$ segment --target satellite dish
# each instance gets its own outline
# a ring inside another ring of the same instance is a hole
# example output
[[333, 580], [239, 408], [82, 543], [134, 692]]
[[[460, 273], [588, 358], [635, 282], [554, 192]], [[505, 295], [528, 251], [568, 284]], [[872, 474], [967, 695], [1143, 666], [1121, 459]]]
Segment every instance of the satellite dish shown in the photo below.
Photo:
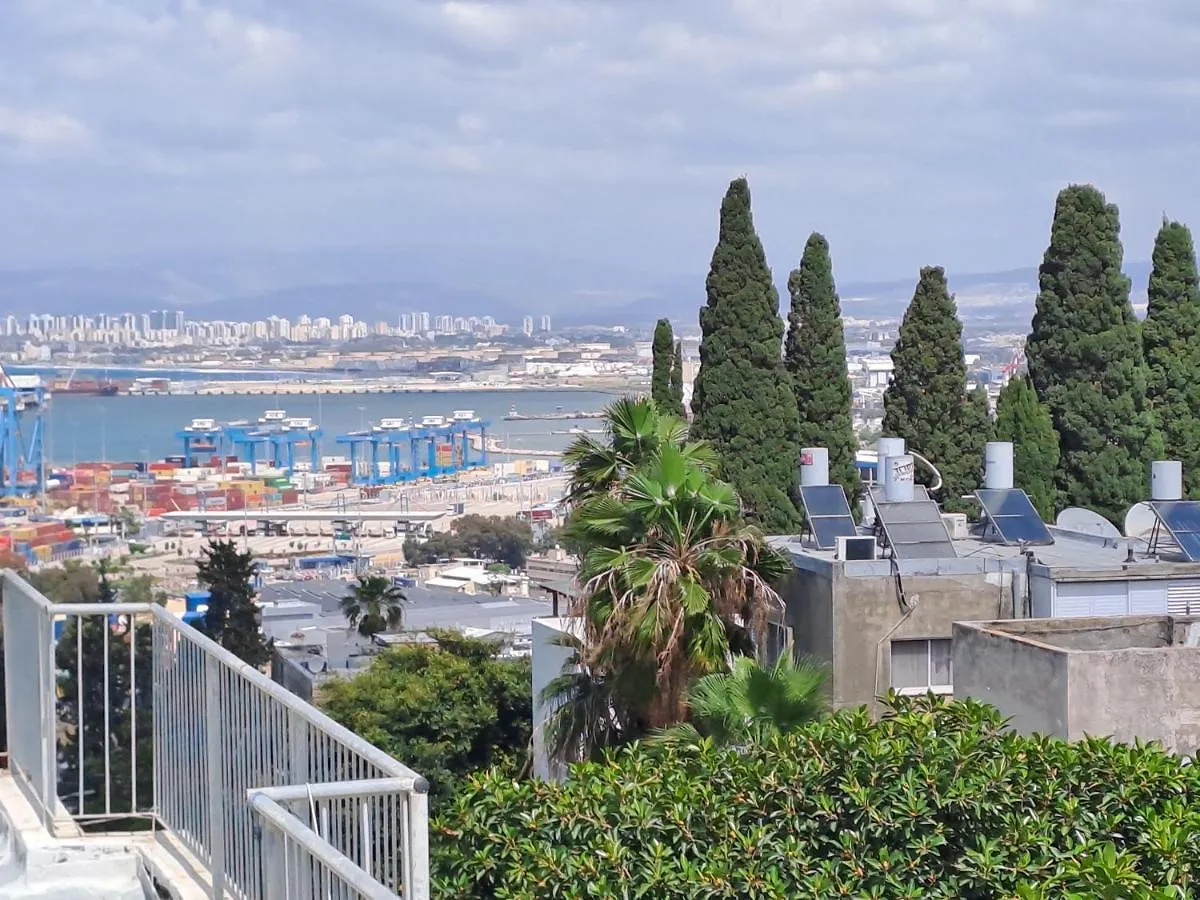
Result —
[[1148, 502], [1140, 502], [1133, 505], [1128, 511], [1124, 519], [1124, 533], [1126, 537], [1149, 539], [1152, 531], [1157, 521], [1157, 516]]
[[304, 660], [303, 665], [313, 674], [318, 674], [324, 672], [328, 666], [328, 661], [322, 658]]
[[1056, 527], [1067, 531], [1114, 540], [1120, 540], [1122, 536], [1116, 526], [1094, 511], [1078, 507], [1070, 507], [1060, 512], [1056, 520]]

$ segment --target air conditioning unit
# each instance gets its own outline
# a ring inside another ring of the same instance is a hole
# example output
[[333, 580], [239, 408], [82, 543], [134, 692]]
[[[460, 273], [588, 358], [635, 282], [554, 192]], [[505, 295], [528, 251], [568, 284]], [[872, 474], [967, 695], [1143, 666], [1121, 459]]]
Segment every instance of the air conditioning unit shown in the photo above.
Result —
[[844, 561], [873, 560], [877, 558], [877, 545], [874, 536], [838, 536], [836, 550], [836, 558]]
[[970, 536], [969, 534], [967, 518], [965, 514], [957, 513], [942, 513], [941, 517], [951, 540], [965, 540]]

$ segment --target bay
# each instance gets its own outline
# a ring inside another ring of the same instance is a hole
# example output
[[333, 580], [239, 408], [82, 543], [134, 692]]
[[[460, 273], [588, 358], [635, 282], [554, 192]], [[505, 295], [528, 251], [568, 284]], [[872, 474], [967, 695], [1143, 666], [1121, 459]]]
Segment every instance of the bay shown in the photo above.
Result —
[[418, 418], [431, 415], [449, 415], [456, 410], [473, 410], [480, 417], [491, 422], [488, 433], [500, 439], [503, 445], [519, 449], [562, 449], [573, 436], [551, 434], [575, 427], [596, 428], [602, 424], [597, 419], [502, 421], [513, 406], [524, 415], [601, 410], [615, 399], [615, 395], [591, 391], [485, 391], [346, 395], [169, 396], [99, 396], [58, 393], [52, 397], [45, 415], [45, 448], [49, 465], [66, 465], [82, 461], [151, 461], [182, 452], [182, 442], [176, 435], [195, 418], [211, 418], [221, 422], [258, 419], [268, 409], [284, 409], [289, 416], [309, 416], [323, 428], [322, 455], [346, 455], [347, 447], [335, 443], [335, 436], [364, 428], [383, 418]]

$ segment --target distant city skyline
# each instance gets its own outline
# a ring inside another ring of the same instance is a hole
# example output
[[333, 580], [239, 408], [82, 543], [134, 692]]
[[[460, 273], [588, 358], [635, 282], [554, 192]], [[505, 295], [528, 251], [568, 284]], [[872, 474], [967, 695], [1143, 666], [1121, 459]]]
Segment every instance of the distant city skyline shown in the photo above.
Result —
[[[133, 346], [166, 346], [199, 342], [234, 345], [255, 340], [277, 340], [298, 343], [359, 340], [369, 337], [405, 337], [450, 335], [501, 336], [519, 327], [526, 336], [534, 335], [532, 315], [524, 316], [519, 326], [499, 322], [492, 316], [457, 316], [419, 311], [401, 313], [393, 322], [382, 320], [368, 322], [345, 313], [334, 317], [301, 314], [293, 319], [274, 315], [252, 320], [211, 320], [199, 317], [189, 318], [184, 311], [163, 309], [147, 313], [98, 314], [94, 316], [41, 314], [24, 317], [9, 314], [0, 319], [0, 337], [20, 337], [42, 341], [70, 341]], [[551, 316], [541, 314], [539, 333], [551, 333]]]

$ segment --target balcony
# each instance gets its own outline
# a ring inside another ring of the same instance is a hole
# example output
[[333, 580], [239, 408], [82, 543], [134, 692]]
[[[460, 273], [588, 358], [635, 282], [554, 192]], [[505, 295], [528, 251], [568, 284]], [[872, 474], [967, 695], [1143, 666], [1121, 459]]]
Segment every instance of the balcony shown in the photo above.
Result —
[[1, 573], [8, 771], [0, 773], [0, 897], [51, 900], [85, 897], [245, 898], [251, 900], [346, 898], [428, 900], [428, 788], [424, 778], [338, 725], [156, 604], [53, 604], [9, 570]]

